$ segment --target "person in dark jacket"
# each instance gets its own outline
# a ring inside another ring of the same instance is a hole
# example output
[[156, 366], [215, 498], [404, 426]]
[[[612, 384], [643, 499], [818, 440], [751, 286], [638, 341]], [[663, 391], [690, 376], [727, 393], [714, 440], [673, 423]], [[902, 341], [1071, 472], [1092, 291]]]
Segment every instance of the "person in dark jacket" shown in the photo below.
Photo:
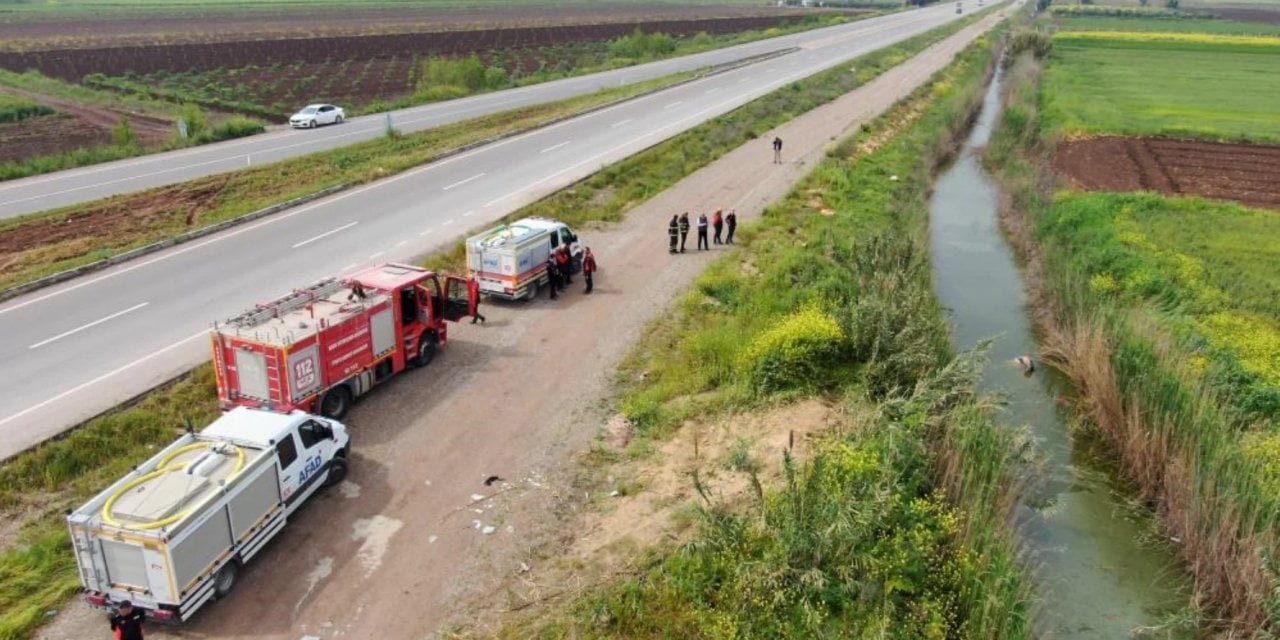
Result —
[[690, 228], [690, 224], [688, 216], [688, 212], [684, 212], [679, 219], [679, 231], [680, 235], [679, 246], [679, 250], [681, 253], [685, 252], [685, 246]]
[[110, 617], [110, 626], [116, 640], [144, 640], [143, 626], [145, 621], [145, 612], [133, 608], [130, 601], [121, 602], [116, 614]]
[[708, 238], [708, 219], [706, 214], [699, 214], [697, 222], [697, 226], [698, 236], [697, 240], [698, 244], [697, 246], [698, 250], [709, 249]]
[[593, 289], [593, 275], [597, 268], [594, 255], [588, 246], [585, 250], [582, 267], [582, 271], [586, 284], [585, 294], [590, 294]]
[[673, 215], [669, 224], [669, 253], [673, 254], [677, 253], [677, 245], [679, 238], [679, 217], [673, 214]]
[[548, 277], [548, 281], [550, 293], [550, 299], [557, 299], [557, 292], [560, 287], [559, 269], [554, 254], [548, 256], [546, 266], [546, 270]]
[[723, 244], [722, 237], [724, 222], [721, 210], [717, 210], [712, 217], [712, 225], [714, 229], [714, 242], [717, 246]]
[[772, 144], [774, 153], [774, 157], [773, 162], [776, 164], [782, 164], [782, 158], [781, 151], [782, 153], [783, 142], [780, 137], [775, 137]]
[[734, 236], [737, 224], [736, 214], [736, 210], [731, 210], [725, 217], [725, 221], [727, 228], [726, 244], [734, 244]]

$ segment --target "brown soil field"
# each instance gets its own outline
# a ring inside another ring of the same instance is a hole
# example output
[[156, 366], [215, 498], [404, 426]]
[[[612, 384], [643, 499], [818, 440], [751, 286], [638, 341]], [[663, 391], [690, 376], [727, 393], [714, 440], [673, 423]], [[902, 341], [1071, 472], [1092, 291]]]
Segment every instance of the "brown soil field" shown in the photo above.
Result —
[[1059, 145], [1053, 160], [1054, 169], [1075, 187], [1088, 190], [1127, 191], [1144, 190], [1173, 195], [1192, 195], [1239, 202], [1246, 205], [1280, 210], [1280, 146], [1272, 146], [1154, 138], [1107, 136], [1066, 141]]
[[64, 114], [55, 114], [26, 119], [19, 122], [0, 124], [0, 163], [21, 161], [28, 158], [101, 145], [110, 142], [108, 132], [76, 117]]
[[1212, 8], [1210, 12], [1225, 19], [1248, 22], [1259, 22], [1273, 24], [1280, 24], [1280, 6], [1271, 9], [1234, 7], [1218, 8]]
[[752, 16], [696, 20], [648, 20], [612, 23], [364, 35], [332, 36], [227, 42], [175, 44], [159, 43], [90, 48], [77, 46], [33, 51], [0, 51], [0, 68], [21, 71], [35, 69], [46, 75], [75, 82], [90, 73], [119, 75], [129, 72], [141, 74], [164, 70], [205, 70], [293, 63], [302, 61], [382, 58], [405, 54], [455, 55], [496, 49], [546, 46], [569, 42], [606, 40], [629, 34], [637, 27], [649, 32], [661, 32], [673, 35], [692, 35], [699, 32], [728, 33], [773, 27], [799, 14]]

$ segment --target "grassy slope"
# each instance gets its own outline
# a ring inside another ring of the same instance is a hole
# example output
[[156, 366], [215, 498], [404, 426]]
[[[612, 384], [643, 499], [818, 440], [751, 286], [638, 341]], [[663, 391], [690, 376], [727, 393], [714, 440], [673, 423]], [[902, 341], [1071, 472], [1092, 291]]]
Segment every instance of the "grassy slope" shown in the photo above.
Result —
[[[23, 533], [16, 545], [0, 550], [0, 638], [24, 637], [41, 622], [43, 612], [64, 602], [78, 587], [61, 515], [63, 510], [89, 497], [93, 488], [106, 485], [130, 465], [138, 463], [174, 435], [174, 426], [187, 419], [197, 426], [207, 423], [216, 410], [216, 395], [211, 366], [203, 365], [173, 388], [154, 392], [140, 405], [91, 421], [64, 439], [51, 441], [0, 465], [0, 486], [13, 489], [0, 495], [0, 517], [23, 521]], [[626, 210], [738, 145], [751, 136], [836, 97], [981, 17], [977, 12], [961, 20], [857, 59], [854, 65], [846, 65], [775, 92], [601, 172], [574, 187], [517, 211], [512, 217], [574, 212], [571, 222], [620, 219]], [[460, 260], [462, 245], [427, 262], [438, 265]], [[585, 206], [595, 198], [604, 204]], [[607, 189], [608, 198], [596, 198]]]
[[1278, 142], [1280, 138], [1280, 83], [1274, 82], [1275, 70], [1280, 67], [1280, 40], [1275, 46], [1242, 48], [1204, 43], [1139, 43], [1127, 40], [1080, 40], [1061, 35], [1054, 39], [1055, 54], [1044, 76], [1046, 125], [1064, 133], [1115, 133], [1182, 136]]
[[[1011, 432], [996, 427], [971, 393], [976, 370], [970, 357], [953, 360], [947, 351], [947, 331], [930, 284], [926, 236], [928, 183], [980, 97], [981, 79], [998, 48], [982, 43], [962, 56], [935, 84], [875, 124], [865, 136], [844, 143], [757, 226], [745, 230], [743, 249], [717, 261], [678, 304], [677, 315], [658, 324], [629, 367], [647, 375], [624, 393], [621, 405], [643, 439], [664, 438], [687, 420], [724, 419], [783, 400], [814, 395], [842, 404], [846, 415], [863, 415], [862, 429], [838, 426], [806, 461], [784, 460], [783, 486], [764, 490], [751, 506], [715, 504], [702, 508], [698, 538], [666, 555], [653, 555], [641, 575], [598, 590], [561, 612], [545, 613], [536, 632], [521, 622], [507, 627], [504, 637], [751, 638], [757, 637], [1018, 638], [1030, 636], [1024, 586], [1004, 530]], [[880, 137], [880, 147], [867, 154], [862, 143]], [[815, 199], [835, 212], [827, 217], [813, 208]], [[901, 130], [886, 142], [880, 132], [890, 126]]]
[[[1280, 548], [1277, 525], [1280, 520], [1280, 386], [1276, 385], [1280, 339], [1275, 320], [1278, 282], [1274, 266], [1280, 233], [1274, 213], [1193, 198], [1167, 198], [1149, 194], [1053, 193], [1047, 156], [1058, 130], [1048, 113], [1061, 102], [1059, 92], [1078, 88], [1053, 82], [1054, 72], [1080, 52], [1055, 45], [1043, 87], [1039, 85], [1038, 64], [1022, 57], [1011, 74], [1005, 115], [992, 143], [990, 158], [1020, 212], [1010, 217], [1012, 234], [1031, 261], [1034, 282], [1040, 282], [1048, 355], [1083, 390], [1083, 407], [1120, 458], [1124, 471], [1155, 505], [1168, 534], [1181, 545], [1205, 605], [1243, 637], [1280, 623], [1280, 583], [1274, 565], [1257, 559], [1275, 557]], [[1197, 67], [1226, 69], [1232, 57], [1201, 48]], [[1128, 58], [1133, 78], [1162, 75], [1167, 66], [1159, 57], [1139, 59], [1162, 70], [1158, 74]], [[1094, 121], [1101, 132], [1124, 132], [1115, 121]], [[1211, 95], [1203, 89], [1183, 86], [1180, 90]], [[1259, 87], [1236, 86], [1234, 91], [1247, 93]], [[1225, 93], [1218, 100], [1234, 99], [1239, 93]]]

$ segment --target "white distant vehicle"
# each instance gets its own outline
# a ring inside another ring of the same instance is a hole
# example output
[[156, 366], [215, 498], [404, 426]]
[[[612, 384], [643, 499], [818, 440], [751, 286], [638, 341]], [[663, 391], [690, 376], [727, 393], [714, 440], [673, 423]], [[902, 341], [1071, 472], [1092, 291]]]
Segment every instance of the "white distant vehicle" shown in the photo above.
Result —
[[343, 108], [328, 104], [313, 104], [305, 107], [289, 118], [289, 123], [294, 128], [314, 128], [321, 125], [336, 124], [342, 123], [346, 117]]

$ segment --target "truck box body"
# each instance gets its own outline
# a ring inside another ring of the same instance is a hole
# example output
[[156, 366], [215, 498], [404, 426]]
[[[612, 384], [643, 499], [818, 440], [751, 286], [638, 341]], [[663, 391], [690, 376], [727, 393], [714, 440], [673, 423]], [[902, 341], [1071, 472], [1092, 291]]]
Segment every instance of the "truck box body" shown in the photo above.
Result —
[[[345, 458], [347, 445], [346, 427], [299, 412], [280, 414], [239, 408], [223, 416], [200, 434], [187, 433], [69, 515], [68, 524], [81, 580], [91, 603], [101, 607], [127, 599], [158, 618], [184, 620], [215, 595], [215, 576], [229, 563], [248, 562], [283, 528], [290, 513], [318, 488], [336, 458]], [[301, 435], [300, 425], [308, 435], [327, 431], [328, 439]], [[294, 453], [282, 460], [280, 451]]]
[[444, 289], [435, 273], [409, 265], [387, 264], [358, 273], [345, 280], [331, 277], [215, 325], [212, 338], [213, 358], [223, 408], [240, 405], [285, 410], [299, 409], [340, 417], [341, 413], [323, 409], [321, 396], [335, 387], [348, 396], [342, 408], [390, 375], [402, 371], [424, 352], [447, 343], [447, 320], [455, 321], [474, 312], [475, 287], [465, 279], [447, 275]]
[[537, 287], [547, 283], [546, 262], [552, 251], [562, 245], [570, 246], [573, 259], [573, 273], [580, 269], [582, 252], [574, 232], [564, 223], [546, 218], [525, 218], [515, 222], [496, 227], [471, 237], [466, 242], [467, 264], [470, 277], [479, 282], [480, 291], [484, 294], [508, 299], [531, 298], [536, 295]]

